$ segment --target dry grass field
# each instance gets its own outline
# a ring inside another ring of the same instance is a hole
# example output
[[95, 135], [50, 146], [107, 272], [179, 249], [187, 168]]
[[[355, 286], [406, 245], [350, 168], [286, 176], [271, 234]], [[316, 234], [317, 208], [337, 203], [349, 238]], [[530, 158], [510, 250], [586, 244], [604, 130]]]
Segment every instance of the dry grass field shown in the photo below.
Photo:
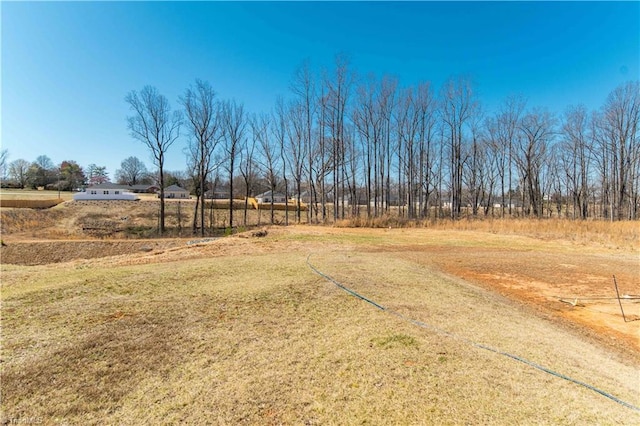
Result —
[[63, 200], [68, 201], [73, 199], [73, 193], [65, 191], [57, 192], [59, 191], [43, 190], [17, 189], [10, 189], [2, 188], [0, 191], [0, 199], [7, 200], [42, 200], [62, 198]]
[[[113, 239], [140, 238], [157, 238], [159, 210], [159, 200], [154, 194], [138, 194], [141, 200], [135, 201], [112, 200], [72, 201], [70, 193], [62, 193], [61, 198], [68, 201], [49, 209], [43, 210], [23, 208], [0, 208], [1, 222], [1, 230], [4, 239], [14, 239], [21, 240], [106, 238]], [[166, 200], [165, 207], [166, 237], [188, 237], [193, 235], [191, 227], [193, 219], [195, 199], [188, 200]], [[255, 210], [249, 206], [245, 223], [244, 210], [240, 208], [234, 211], [234, 229], [239, 230], [246, 229], [270, 223], [270, 210]], [[208, 208], [205, 215], [207, 236], [221, 236], [229, 226], [229, 213], [227, 208]], [[0, 194], [0, 199], [26, 202], [48, 200], [52, 195], [51, 191], [20, 191], [7, 192], [3, 190]], [[287, 214], [283, 211], [274, 211], [274, 224], [286, 224]], [[291, 211], [287, 213], [289, 223], [295, 223], [295, 212]], [[243, 202], [238, 200], [237, 205], [242, 206]]]
[[[640, 424], [640, 413], [606, 396], [640, 407], [640, 320], [640, 302], [631, 296], [640, 294], [638, 224], [502, 221], [443, 223], [407, 229], [377, 229], [301, 226], [269, 228], [266, 238], [252, 237], [251, 231], [224, 238], [98, 239], [84, 235], [76, 228], [97, 207], [64, 204], [32, 218], [2, 214], [1, 282], [2, 316], [2, 423], [77, 424], [635, 424]], [[335, 283], [315, 273], [311, 266], [352, 290], [387, 308], [386, 312], [340, 289]], [[520, 362], [515, 356], [594, 387], [588, 388]], [[614, 292], [612, 274], [617, 277], [628, 322], [624, 322]], [[105, 221], [123, 214], [104, 208]], [[128, 209], [130, 221], [145, 216]]]

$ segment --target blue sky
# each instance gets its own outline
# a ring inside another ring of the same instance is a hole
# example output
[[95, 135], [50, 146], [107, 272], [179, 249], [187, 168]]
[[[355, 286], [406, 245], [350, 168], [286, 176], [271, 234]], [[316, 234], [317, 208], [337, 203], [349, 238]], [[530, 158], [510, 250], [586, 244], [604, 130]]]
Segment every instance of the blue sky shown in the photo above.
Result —
[[[128, 92], [149, 84], [157, 87], [178, 109], [177, 99], [197, 77], [210, 82], [221, 99], [236, 99], [250, 112], [268, 112], [279, 94], [287, 98], [291, 75], [303, 60], [308, 59], [315, 70], [330, 68], [337, 52], [349, 54], [353, 68], [360, 76], [390, 74], [396, 76], [403, 87], [429, 80], [436, 88], [451, 75], [470, 76], [485, 109], [492, 111], [508, 94], [523, 94], [531, 106], [542, 106], [560, 114], [570, 104], [585, 104], [590, 110], [599, 108], [613, 89], [625, 81], [640, 79], [640, 2], [545, 2], [411, 2], [401, 3], [379, 2], [193, 2], [2, 2], [1, 145], [9, 151], [9, 162], [21, 158], [31, 161], [43, 153], [57, 164], [64, 160], [74, 160], [84, 167], [91, 163], [106, 167], [112, 179], [123, 158], [134, 155], [153, 168], [147, 148], [130, 137], [125, 124], [129, 110], [124, 98]], [[168, 151], [167, 170], [184, 170], [186, 137], [181, 139]]]

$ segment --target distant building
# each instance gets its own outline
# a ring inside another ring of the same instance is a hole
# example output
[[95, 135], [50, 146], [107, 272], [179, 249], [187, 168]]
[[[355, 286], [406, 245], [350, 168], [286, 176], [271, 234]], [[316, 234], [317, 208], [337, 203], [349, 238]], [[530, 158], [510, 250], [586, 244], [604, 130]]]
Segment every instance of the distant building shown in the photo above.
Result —
[[164, 197], [167, 199], [190, 199], [190, 195], [187, 190], [177, 185], [172, 185], [164, 189]]
[[130, 187], [126, 185], [120, 185], [109, 183], [104, 183], [87, 187], [83, 192], [79, 192], [73, 195], [74, 201], [93, 200], [127, 200], [134, 201], [140, 199], [130, 191]]
[[229, 192], [227, 191], [214, 191], [210, 190], [205, 192], [205, 198], [210, 199], [216, 199], [227, 200], [231, 197], [229, 197]]
[[264, 204], [273, 202], [276, 203], [286, 203], [287, 201], [286, 197], [283, 194], [275, 193], [272, 191], [268, 191], [256, 196], [255, 198], [258, 204]]

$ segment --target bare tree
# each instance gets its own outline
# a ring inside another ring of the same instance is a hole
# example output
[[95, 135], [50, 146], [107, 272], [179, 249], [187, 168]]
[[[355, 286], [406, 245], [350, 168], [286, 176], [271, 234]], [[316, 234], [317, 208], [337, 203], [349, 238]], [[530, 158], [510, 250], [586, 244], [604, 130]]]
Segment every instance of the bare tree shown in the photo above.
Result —
[[256, 137], [252, 137], [244, 144], [240, 153], [240, 158], [239, 169], [243, 182], [245, 190], [245, 197], [243, 223], [245, 227], [247, 224], [247, 217], [249, 198], [253, 190], [253, 186], [257, 180], [255, 158]]
[[31, 164], [27, 160], [21, 159], [17, 159], [9, 164], [9, 168], [8, 173], [9, 173], [9, 177], [19, 185], [21, 189], [24, 189], [28, 182], [28, 172]]
[[333, 194], [333, 213], [334, 221], [340, 217], [344, 218], [345, 214], [344, 204], [345, 172], [346, 172], [344, 160], [346, 150], [345, 145], [345, 121], [347, 117], [347, 106], [354, 77], [353, 73], [349, 67], [349, 59], [344, 55], [337, 55], [335, 59], [335, 67], [331, 76], [325, 74], [324, 83], [328, 97], [327, 102], [327, 129], [331, 143]]
[[517, 147], [516, 162], [519, 167], [524, 186], [523, 190], [527, 196], [528, 204], [527, 212], [537, 217], [543, 217], [543, 183], [541, 179], [544, 165], [547, 160], [548, 151], [554, 135], [555, 118], [551, 113], [545, 110], [535, 109], [523, 117], [520, 126], [522, 137]]
[[[288, 200], [289, 196], [288, 191], [289, 187], [288, 178], [287, 166], [291, 161], [288, 155], [287, 142], [288, 129], [291, 125], [288, 121], [288, 112], [285, 107], [284, 100], [280, 97], [278, 97], [272, 119], [271, 124], [271, 134], [275, 139], [268, 143], [272, 146], [273, 152], [268, 152], [265, 146], [262, 150], [266, 157], [267, 171], [271, 168], [270, 163], [281, 164], [282, 168], [282, 175], [285, 199]], [[273, 225], [274, 217], [274, 192], [276, 185], [276, 177], [269, 170], [267, 179], [271, 188], [271, 201], [270, 206], [271, 222]], [[289, 226], [289, 211], [288, 206], [285, 209], [285, 226]], [[275, 158], [270, 157], [275, 156]]]
[[278, 176], [278, 168], [279, 166], [278, 159], [280, 148], [271, 142], [269, 136], [270, 130], [274, 132], [284, 140], [284, 130], [275, 119], [272, 123], [267, 115], [262, 115], [254, 118], [251, 123], [253, 136], [259, 145], [262, 157], [260, 161], [265, 179], [271, 192], [270, 219], [270, 223], [274, 224], [275, 220], [274, 211], [274, 195], [279, 181]]
[[630, 153], [630, 169], [631, 167], [630, 176], [630, 191], [629, 204], [630, 206], [629, 219], [638, 219], [640, 216], [640, 140], [636, 139], [636, 143], [632, 144], [632, 150]]
[[570, 107], [564, 112], [562, 127], [562, 151], [560, 155], [560, 160], [564, 166], [565, 176], [567, 180], [568, 192], [571, 194], [574, 216], [577, 211], [581, 219], [586, 219], [588, 216], [589, 191], [588, 180], [590, 173], [590, 161], [588, 141], [588, 115], [584, 106]]
[[396, 79], [386, 76], [381, 80], [380, 94], [378, 98], [378, 113], [380, 114], [381, 136], [381, 142], [379, 146], [378, 159], [379, 193], [381, 203], [385, 213], [389, 214], [391, 191], [391, 172], [392, 156], [398, 147], [393, 142], [395, 138], [392, 137], [393, 131], [393, 115], [396, 104], [396, 94], [398, 83]]
[[320, 87], [319, 106], [318, 143], [317, 156], [319, 160], [317, 165], [316, 182], [320, 190], [320, 200], [322, 223], [326, 222], [327, 218], [327, 208], [326, 204], [328, 191], [326, 179], [330, 172], [332, 160], [329, 149], [327, 147], [327, 143], [329, 139], [327, 129], [329, 113], [329, 97], [326, 93], [326, 88], [324, 84]]
[[452, 219], [456, 219], [460, 218], [462, 202], [462, 177], [465, 158], [463, 158], [463, 142], [465, 138], [465, 132], [467, 127], [476, 107], [476, 102], [474, 98], [470, 81], [462, 78], [448, 80], [443, 87], [442, 94], [442, 118], [446, 126], [450, 156], [451, 215]]
[[404, 206], [407, 206], [406, 216], [413, 219], [425, 216], [425, 202], [432, 190], [433, 144], [435, 124], [435, 102], [428, 83], [421, 83], [415, 88], [406, 88], [399, 97], [395, 107], [395, 130], [397, 134], [397, 144], [394, 148], [397, 155], [398, 179], [398, 194], [401, 214], [404, 214]]
[[483, 170], [485, 155], [483, 143], [483, 130], [481, 124], [483, 117], [480, 107], [473, 111], [469, 121], [470, 135], [470, 145], [468, 149], [467, 186], [469, 196], [469, 200], [472, 210], [472, 214], [475, 218], [483, 201], [484, 191], [484, 181]]
[[359, 159], [362, 157], [360, 149], [356, 141], [356, 132], [354, 124], [349, 123], [345, 128], [345, 157], [344, 161], [345, 173], [348, 195], [348, 199], [351, 209], [350, 213], [352, 217], [358, 217], [359, 213], [358, 180], [358, 176], [360, 168], [360, 163]]
[[492, 120], [486, 123], [493, 149], [495, 150], [497, 165], [497, 170], [499, 174], [501, 193], [501, 216], [504, 217], [507, 210], [512, 215], [513, 199], [513, 190], [514, 146], [519, 134], [518, 128], [526, 102], [522, 97], [513, 95], [506, 98], [501, 107]]
[[562, 217], [564, 207], [564, 216], [568, 218], [569, 212], [568, 202], [569, 184], [569, 180], [564, 169], [567, 152], [561, 144], [552, 144], [548, 149], [546, 159], [543, 163], [541, 172], [542, 178], [542, 187], [543, 201], [545, 201], [548, 207], [546, 211], [549, 217], [553, 216], [555, 206], [555, 212], [558, 217]]
[[234, 101], [226, 101], [222, 103], [221, 114], [222, 126], [227, 170], [229, 174], [229, 226], [233, 229], [233, 213], [234, 209], [233, 200], [234, 193], [233, 182], [237, 159], [242, 147], [246, 125], [246, 118], [243, 105], [238, 104]]
[[397, 152], [398, 180], [398, 201], [402, 212], [403, 205], [407, 205], [407, 213], [409, 218], [415, 218], [415, 199], [417, 195], [418, 188], [417, 175], [420, 167], [418, 154], [420, 142], [418, 133], [420, 124], [419, 110], [415, 106], [413, 88], [408, 88], [401, 93], [396, 110]]
[[144, 163], [136, 157], [132, 156], [122, 161], [120, 169], [116, 170], [115, 177], [118, 182], [127, 185], [136, 185], [147, 176], [148, 172]]
[[[352, 116], [353, 123], [362, 146], [364, 186], [365, 186], [368, 217], [376, 217], [388, 210], [389, 206], [391, 190], [390, 184], [392, 155], [393, 151], [401, 155], [396, 142], [405, 137], [400, 129], [394, 134], [393, 127], [405, 122], [400, 119], [403, 115], [402, 111], [395, 113], [396, 99], [397, 80], [391, 77], [385, 76], [379, 81], [371, 74], [367, 79], [360, 83], [356, 90], [357, 98]], [[414, 108], [413, 102], [418, 100], [412, 94], [410, 103], [404, 105], [409, 108]], [[420, 88], [420, 102], [422, 102], [422, 88]], [[398, 173], [403, 167], [398, 164]], [[419, 108], [423, 113], [422, 104]]]
[[184, 151], [186, 158], [186, 172], [189, 178], [190, 185], [196, 196], [196, 202], [194, 208], [192, 223], [192, 233], [195, 235], [198, 231], [198, 219], [199, 217], [203, 219], [204, 214], [199, 215], [201, 204], [204, 202], [200, 195], [204, 193], [201, 189], [204, 182], [201, 181], [201, 170], [200, 163], [201, 157], [198, 143], [191, 139], [189, 143], [185, 148]]
[[613, 220], [612, 210], [613, 211], [611, 192], [612, 188], [611, 180], [612, 176], [610, 172], [611, 166], [611, 155], [609, 139], [606, 132], [604, 122], [604, 114], [600, 111], [595, 111], [591, 113], [589, 124], [592, 143], [590, 146], [595, 169], [597, 170], [599, 180], [598, 215], [603, 218]]
[[627, 214], [628, 218], [632, 216], [632, 212], [636, 210], [636, 206], [631, 206], [633, 198], [631, 194], [638, 191], [634, 186], [634, 173], [637, 168], [636, 164], [640, 159], [638, 155], [640, 112], [640, 82], [636, 81], [627, 83], [617, 88], [608, 96], [603, 111], [603, 131], [608, 150], [610, 177], [609, 181], [612, 187], [612, 197], [611, 204], [614, 210], [612, 216], [619, 220], [625, 218], [625, 207], [629, 207]]
[[367, 217], [371, 218], [373, 214], [377, 215], [377, 210], [372, 211], [373, 189], [373, 182], [376, 176], [374, 169], [376, 162], [376, 147], [380, 138], [380, 127], [377, 125], [379, 116], [375, 112], [375, 100], [377, 82], [372, 74], [368, 79], [356, 88], [357, 98], [353, 112], [353, 121], [362, 145], [364, 154], [364, 173], [367, 209]]
[[497, 118], [491, 116], [484, 119], [484, 130], [485, 134], [484, 143], [485, 155], [486, 159], [485, 164], [485, 175], [489, 181], [488, 196], [488, 203], [485, 208], [485, 217], [489, 212], [491, 208], [491, 215], [494, 215], [493, 191], [499, 180], [501, 192], [500, 215], [503, 218], [505, 214], [505, 191], [504, 187], [507, 163], [507, 158], [505, 146], [501, 141], [499, 134], [498, 122]]
[[286, 151], [289, 155], [285, 156], [289, 163], [295, 187], [296, 211], [296, 222], [300, 224], [301, 218], [301, 208], [300, 204], [301, 200], [303, 174], [305, 161], [307, 160], [305, 142], [306, 133], [305, 124], [305, 105], [298, 102], [292, 102], [287, 109], [287, 124], [286, 126], [288, 143]]
[[206, 183], [213, 166], [212, 159], [219, 141], [219, 135], [220, 123], [217, 104], [214, 90], [208, 82], [196, 79], [195, 86], [188, 88], [180, 99], [180, 103], [184, 106], [186, 117], [186, 123], [191, 137], [190, 156], [192, 164], [197, 171], [196, 202], [196, 208], [194, 213], [193, 232], [197, 231], [197, 219], [198, 205], [200, 205], [200, 232], [203, 237], [205, 233], [205, 209]]
[[425, 213], [429, 207], [429, 199], [430, 195], [433, 190], [433, 160], [435, 156], [433, 152], [436, 123], [436, 103], [429, 83], [422, 83], [418, 85], [414, 99], [415, 106], [418, 118], [418, 132], [417, 136], [419, 141], [418, 164], [419, 162], [418, 179], [419, 190], [418, 199], [418, 212], [420, 218], [425, 217]]
[[[313, 219], [312, 198], [312, 194], [314, 189], [313, 182], [314, 158], [313, 153], [312, 142], [313, 118], [315, 114], [315, 90], [312, 72], [308, 61], [304, 61], [302, 65], [296, 70], [291, 86], [291, 90], [297, 98], [297, 102], [301, 109], [301, 114], [303, 118], [302, 139], [302, 143], [307, 159], [307, 193], [308, 195], [307, 222], [311, 223]], [[298, 204], [302, 201], [298, 197]]]
[[170, 146], [179, 138], [179, 128], [182, 122], [181, 114], [177, 111], [172, 112], [167, 98], [160, 94], [157, 89], [151, 86], [146, 86], [138, 93], [132, 90], [124, 99], [129, 105], [134, 115], [127, 117], [128, 127], [132, 137], [145, 144], [151, 152], [154, 160], [154, 164], [158, 167], [160, 179], [160, 234], [164, 233], [165, 229], [164, 171], [165, 156]]
[[9, 153], [7, 149], [4, 149], [0, 151], [0, 180], [4, 181], [6, 178], [8, 170], [8, 161]]

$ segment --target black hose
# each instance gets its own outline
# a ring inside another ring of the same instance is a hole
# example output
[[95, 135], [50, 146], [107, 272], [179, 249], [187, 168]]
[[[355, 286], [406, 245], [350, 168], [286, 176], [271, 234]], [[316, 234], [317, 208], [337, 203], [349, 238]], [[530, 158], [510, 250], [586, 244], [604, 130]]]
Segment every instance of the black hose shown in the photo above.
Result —
[[640, 408], [622, 400], [610, 394], [591, 385], [554, 371], [548, 368], [513, 354], [507, 353], [495, 348], [490, 347], [456, 335], [429, 324], [413, 319], [379, 304], [371, 299], [366, 297], [347, 287], [319, 270], [310, 263], [311, 254], [309, 254], [306, 261], [311, 270], [325, 279], [331, 282], [341, 289], [354, 296], [372, 305], [378, 309], [389, 313], [422, 328], [430, 329], [438, 333], [464, 342], [472, 346], [482, 349], [507, 357], [525, 364], [544, 372], [584, 387], [597, 393], [627, 408], [640, 412]]

